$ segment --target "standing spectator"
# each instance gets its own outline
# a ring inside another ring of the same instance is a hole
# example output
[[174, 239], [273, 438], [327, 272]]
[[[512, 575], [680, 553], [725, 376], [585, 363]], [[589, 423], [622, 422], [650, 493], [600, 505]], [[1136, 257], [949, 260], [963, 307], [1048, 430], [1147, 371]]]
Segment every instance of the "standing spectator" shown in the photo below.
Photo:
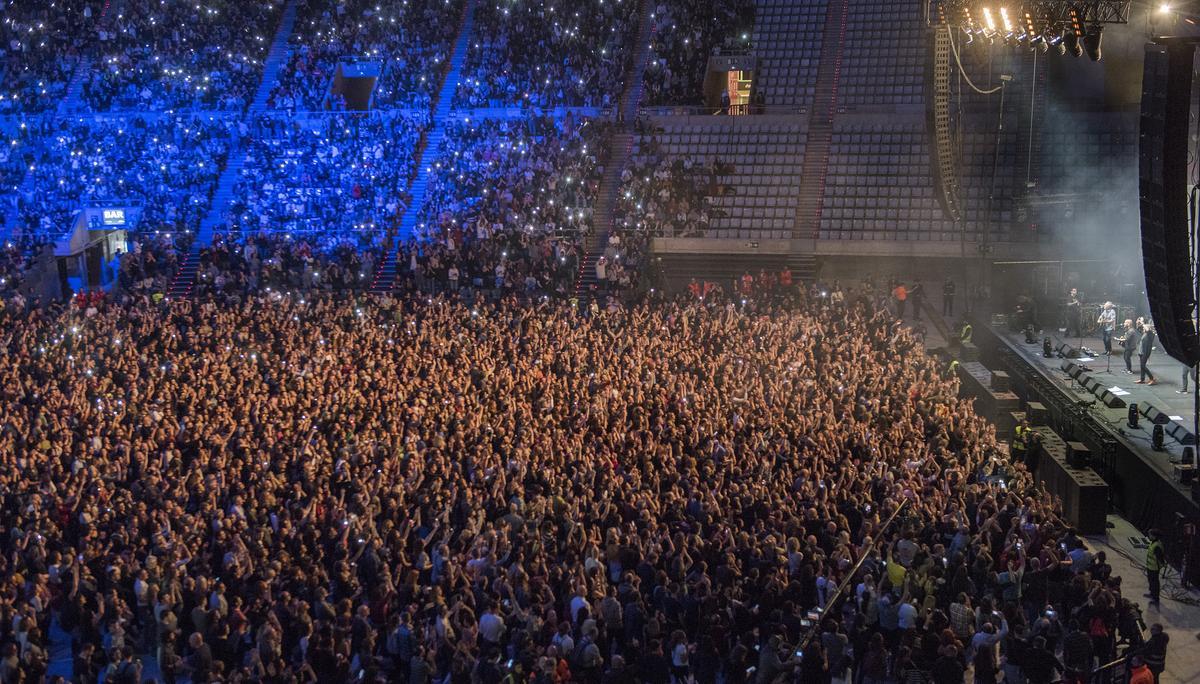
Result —
[[892, 291], [892, 295], [894, 303], [897, 318], [903, 319], [905, 315], [908, 295], [907, 287], [901, 282], [897, 282]]
[[1161, 623], [1153, 623], [1150, 627], [1150, 636], [1143, 648], [1142, 653], [1146, 664], [1154, 675], [1154, 683], [1158, 684], [1159, 679], [1164, 671], [1169, 636], [1164, 630]]
[[1092, 671], [1094, 657], [1092, 640], [1088, 634], [1081, 629], [1078, 620], [1072, 619], [1068, 625], [1068, 631], [1063, 640], [1063, 653], [1062, 657], [1066, 676], [1068, 681], [1077, 682], [1085, 681]]
[[1130, 661], [1130, 671], [1128, 677], [1128, 684], [1154, 684], [1158, 679], [1145, 662], [1142, 656], [1138, 655], [1133, 655]]
[[920, 281], [916, 281], [908, 292], [908, 296], [912, 299], [912, 303], [913, 319], [919, 321], [922, 314], [922, 308], [924, 293], [923, 285]]
[[956, 287], [954, 280], [948, 276], [945, 280], [942, 290], [943, 300], [942, 315], [947, 318], [954, 317], [954, 306]]
[[1032, 641], [1031, 647], [1026, 653], [1021, 668], [1028, 684], [1051, 684], [1064, 669], [1063, 665], [1048, 646], [1046, 639], [1042, 636], [1036, 636]]

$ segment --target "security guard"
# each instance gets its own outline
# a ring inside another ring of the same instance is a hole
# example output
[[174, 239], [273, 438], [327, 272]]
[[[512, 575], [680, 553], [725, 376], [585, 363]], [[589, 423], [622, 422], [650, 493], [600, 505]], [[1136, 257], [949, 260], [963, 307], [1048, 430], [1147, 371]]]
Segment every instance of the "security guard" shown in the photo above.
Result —
[[1016, 425], [1014, 429], [1014, 436], [1010, 444], [1010, 462], [1015, 463], [1025, 463], [1025, 452], [1028, 446], [1027, 441], [1027, 433], [1030, 429], [1022, 422]]
[[1150, 598], [1149, 605], [1159, 606], [1161, 586], [1160, 588], [1160, 573], [1165, 564], [1165, 549], [1159, 537], [1159, 532], [1156, 528], [1149, 531], [1150, 544], [1147, 549], [1145, 567], [1149, 588], [1149, 592], [1144, 596]]

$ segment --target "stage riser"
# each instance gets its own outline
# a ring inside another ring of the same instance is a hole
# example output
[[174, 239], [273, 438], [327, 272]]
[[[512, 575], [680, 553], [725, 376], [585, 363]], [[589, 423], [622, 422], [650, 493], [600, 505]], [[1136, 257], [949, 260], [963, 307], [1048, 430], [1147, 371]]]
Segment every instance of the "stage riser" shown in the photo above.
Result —
[[[1020, 408], [1019, 396], [1010, 391], [999, 391], [991, 384], [995, 378], [995, 374], [979, 362], [963, 362], [958, 367], [962, 393], [976, 400], [975, 406], [976, 412], [995, 424], [998, 437], [1005, 439], [1012, 436], [1015, 425], [1011, 414]], [[1002, 373], [1002, 382], [1007, 388], [1008, 378], [1006, 373]]]
[[[1077, 406], [1077, 398], [1060, 385], [1061, 377], [1057, 359], [1042, 359], [1040, 348], [1025, 347], [1022, 340], [1007, 339], [1004, 332], [976, 322], [975, 341], [980, 347], [984, 361], [991, 367], [1008, 371], [1013, 389], [1023, 401], [1031, 423], [1036, 424], [1032, 417], [1034, 404], [1040, 404], [1046, 416], [1044, 422], [1062, 434], [1084, 442], [1092, 451], [1094, 468], [1108, 484], [1111, 505], [1142, 530], [1158, 527], [1166, 529], [1176, 524], [1176, 513], [1192, 519], [1200, 518], [1200, 508], [1189, 492], [1171, 480], [1169, 473], [1162, 473], [1149, 460], [1165, 456], [1150, 452], [1148, 443], [1144, 445], [1145, 453], [1128, 440], [1118, 438], [1117, 429], [1123, 422], [1110, 425]], [[1120, 358], [1112, 360], [1115, 368]]]
[[1062, 499], [1064, 518], [1080, 531], [1086, 534], [1104, 534], [1106, 526], [1107, 504], [1109, 495], [1108, 486], [1091, 468], [1074, 468], [1069, 465], [1071, 447], [1049, 427], [1035, 428], [1042, 436], [1041, 447], [1038, 451], [1036, 478], [1049, 492]]

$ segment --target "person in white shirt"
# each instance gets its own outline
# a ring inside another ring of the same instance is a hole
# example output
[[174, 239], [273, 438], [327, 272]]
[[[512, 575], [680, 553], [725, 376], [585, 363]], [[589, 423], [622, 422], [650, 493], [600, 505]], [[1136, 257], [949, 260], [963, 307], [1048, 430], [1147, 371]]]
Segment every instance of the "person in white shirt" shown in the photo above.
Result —
[[1100, 327], [1106, 355], [1112, 355], [1112, 342], [1116, 324], [1116, 310], [1113, 302], [1109, 301], [1105, 303], [1097, 321]]
[[493, 608], [489, 606], [481, 616], [479, 620], [479, 636], [484, 640], [492, 644], [498, 645], [503, 637], [506, 630], [504, 619], [495, 613]]

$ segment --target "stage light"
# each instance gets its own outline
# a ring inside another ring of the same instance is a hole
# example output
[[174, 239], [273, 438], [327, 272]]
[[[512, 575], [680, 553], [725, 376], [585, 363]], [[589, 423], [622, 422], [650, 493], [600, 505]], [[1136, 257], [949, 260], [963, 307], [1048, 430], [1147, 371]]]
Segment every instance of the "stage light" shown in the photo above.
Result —
[[1103, 35], [1103, 27], [1098, 24], [1091, 27], [1082, 39], [1083, 49], [1092, 61], [1097, 62], [1101, 60], [1102, 56], [1101, 46]]
[[1077, 37], [1073, 31], [1068, 31], [1063, 42], [1064, 50], [1064, 54], [1069, 53], [1076, 57], [1082, 56], [1083, 50], [1080, 44], [1078, 35]]
[[982, 11], [984, 18], [984, 24], [988, 31], [996, 31], [996, 23], [994, 17], [990, 8], [984, 7]]
[[1172, 12], [1172, 7], [1169, 3], [1165, 3], [1160, 5], [1158, 9], [1159, 13], [1163, 14], [1167, 14]]
[[1139, 409], [1137, 403], [1130, 403], [1128, 407], [1128, 413], [1127, 424], [1130, 429], [1138, 429], [1139, 419]]
[[1052, 358], [1053, 354], [1053, 349], [1052, 342], [1050, 337], [1043, 337], [1043, 354], [1044, 358]]
[[1152, 433], [1152, 447], [1154, 451], [1163, 451], [1164, 447], [1164, 427], [1160, 424], [1155, 424]]
[[1068, 26], [1064, 41], [1069, 52], [1076, 57], [1082, 56], [1083, 52], [1083, 47], [1079, 44], [1084, 35], [1078, 11], [1074, 7], [1070, 11], [1070, 26]]
[[1001, 23], [1005, 32], [1010, 34], [1015, 30], [1009, 16], [1008, 11], [1006, 7], [1001, 7], [999, 11], [1001, 18]]

